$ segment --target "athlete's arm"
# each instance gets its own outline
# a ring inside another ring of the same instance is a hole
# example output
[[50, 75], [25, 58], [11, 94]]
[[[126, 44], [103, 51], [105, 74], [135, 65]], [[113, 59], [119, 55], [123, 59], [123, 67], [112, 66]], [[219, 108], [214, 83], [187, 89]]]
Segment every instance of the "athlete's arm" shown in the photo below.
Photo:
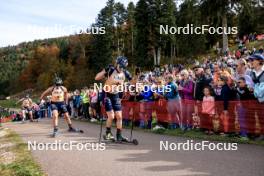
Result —
[[104, 78], [105, 78], [106, 71], [104, 70], [106, 69], [103, 70], [100, 72], [95, 76], [95, 80], [98, 81]]
[[25, 98], [22, 98], [19, 100], [14, 104], [17, 104], [23, 101]]
[[40, 100], [44, 99], [42, 98], [44, 97], [51, 93], [53, 88], [54, 87], [49, 87], [48, 89], [44, 91], [41, 95]]
[[64, 92], [64, 100], [67, 105], [68, 103], [68, 92], [66, 87], [62, 86], [62, 88]]
[[29, 99], [29, 106], [32, 107], [33, 103], [32, 99], [30, 97]]

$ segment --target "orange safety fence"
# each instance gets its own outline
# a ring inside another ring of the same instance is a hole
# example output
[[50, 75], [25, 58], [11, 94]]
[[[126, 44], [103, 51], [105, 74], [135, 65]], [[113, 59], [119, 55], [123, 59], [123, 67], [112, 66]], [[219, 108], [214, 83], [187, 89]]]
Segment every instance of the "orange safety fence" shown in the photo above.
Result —
[[189, 100], [169, 101], [163, 99], [151, 102], [132, 102], [124, 100], [122, 102], [122, 109], [123, 119], [138, 121], [142, 121], [146, 122], [154, 118], [161, 123], [176, 124], [180, 126], [184, 126], [195, 127], [213, 130], [217, 132], [236, 132], [245, 133], [260, 134], [264, 134], [264, 105], [254, 100], [246, 101], [229, 101], [227, 111], [224, 111], [224, 102], [219, 101], [206, 103], [204, 102], [197, 102], [193, 100]]

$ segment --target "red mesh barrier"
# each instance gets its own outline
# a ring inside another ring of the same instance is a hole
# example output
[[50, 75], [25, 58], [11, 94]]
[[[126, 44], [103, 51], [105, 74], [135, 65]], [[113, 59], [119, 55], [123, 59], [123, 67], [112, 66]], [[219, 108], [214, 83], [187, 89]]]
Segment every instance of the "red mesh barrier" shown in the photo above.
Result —
[[254, 100], [246, 101], [230, 101], [228, 104], [228, 110], [224, 112], [224, 103], [220, 101], [203, 103], [205, 102], [198, 102], [191, 100], [171, 101], [163, 100], [152, 102], [136, 102], [122, 101], [122, 105], [123, 119], [134, 119], [134, 121], [149, 121], [153, 118], [156, 118], [158, 122], [175, 123], [179, 125], [209, 129], [219, 132], [238, 132], [243, 133], [264, 134], [264, 105]]

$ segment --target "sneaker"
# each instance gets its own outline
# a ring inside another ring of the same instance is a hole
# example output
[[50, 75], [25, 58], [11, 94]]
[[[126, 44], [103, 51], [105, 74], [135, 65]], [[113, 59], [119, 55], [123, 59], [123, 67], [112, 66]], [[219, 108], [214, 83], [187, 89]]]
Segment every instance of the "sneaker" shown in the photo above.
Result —
[[53, 137], [59, 136], [58, 135], [58, 129], [57, 131], [53, 131], [52, 136]]
[[128, 138], [123, 137], [121, 134], [117, 134], [116, 137], [117, 142], [128, 142]]
[[163, 133], [166, 129], [163, 127], [159, 125], [157, 125], [151, 130], [154, 132], [159, 133]]
[[114, 140], [115, 139], [112, 133], [110, 132], [108, 133], [106, 133], [105, 138], [105, 140]]
[[91, 118], [90, 122], [97, 122], [97, 119], [93, 118]]

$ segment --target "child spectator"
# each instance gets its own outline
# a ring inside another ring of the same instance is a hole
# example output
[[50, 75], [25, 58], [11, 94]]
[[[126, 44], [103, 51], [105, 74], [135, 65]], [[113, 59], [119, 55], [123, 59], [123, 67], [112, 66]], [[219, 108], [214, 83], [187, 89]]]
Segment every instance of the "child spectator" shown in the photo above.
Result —
[[90, 91], [90, 99], [91, 107], [92, 115], [91, 122], [96, 122], [97, 120], [97, 112], [98, 106], [97, 108], [98, 102], [98, 92], [94, 89]]
[[203, 119], [202, 120], [202, 125], [205, 125], [206, 121], [208, 125], [206, 127], [208, 130], [205, 131], [205, 133], [210, 135], [213, 134], [212, 129], [212, 119], [214, 116], [216, 112], [215, 111], [215, 99], [211, 94], [211, 92], [210, 87], [205, 87], [203, 93], [204, 91], [204, 95], [202, 105], [202, 115]]

